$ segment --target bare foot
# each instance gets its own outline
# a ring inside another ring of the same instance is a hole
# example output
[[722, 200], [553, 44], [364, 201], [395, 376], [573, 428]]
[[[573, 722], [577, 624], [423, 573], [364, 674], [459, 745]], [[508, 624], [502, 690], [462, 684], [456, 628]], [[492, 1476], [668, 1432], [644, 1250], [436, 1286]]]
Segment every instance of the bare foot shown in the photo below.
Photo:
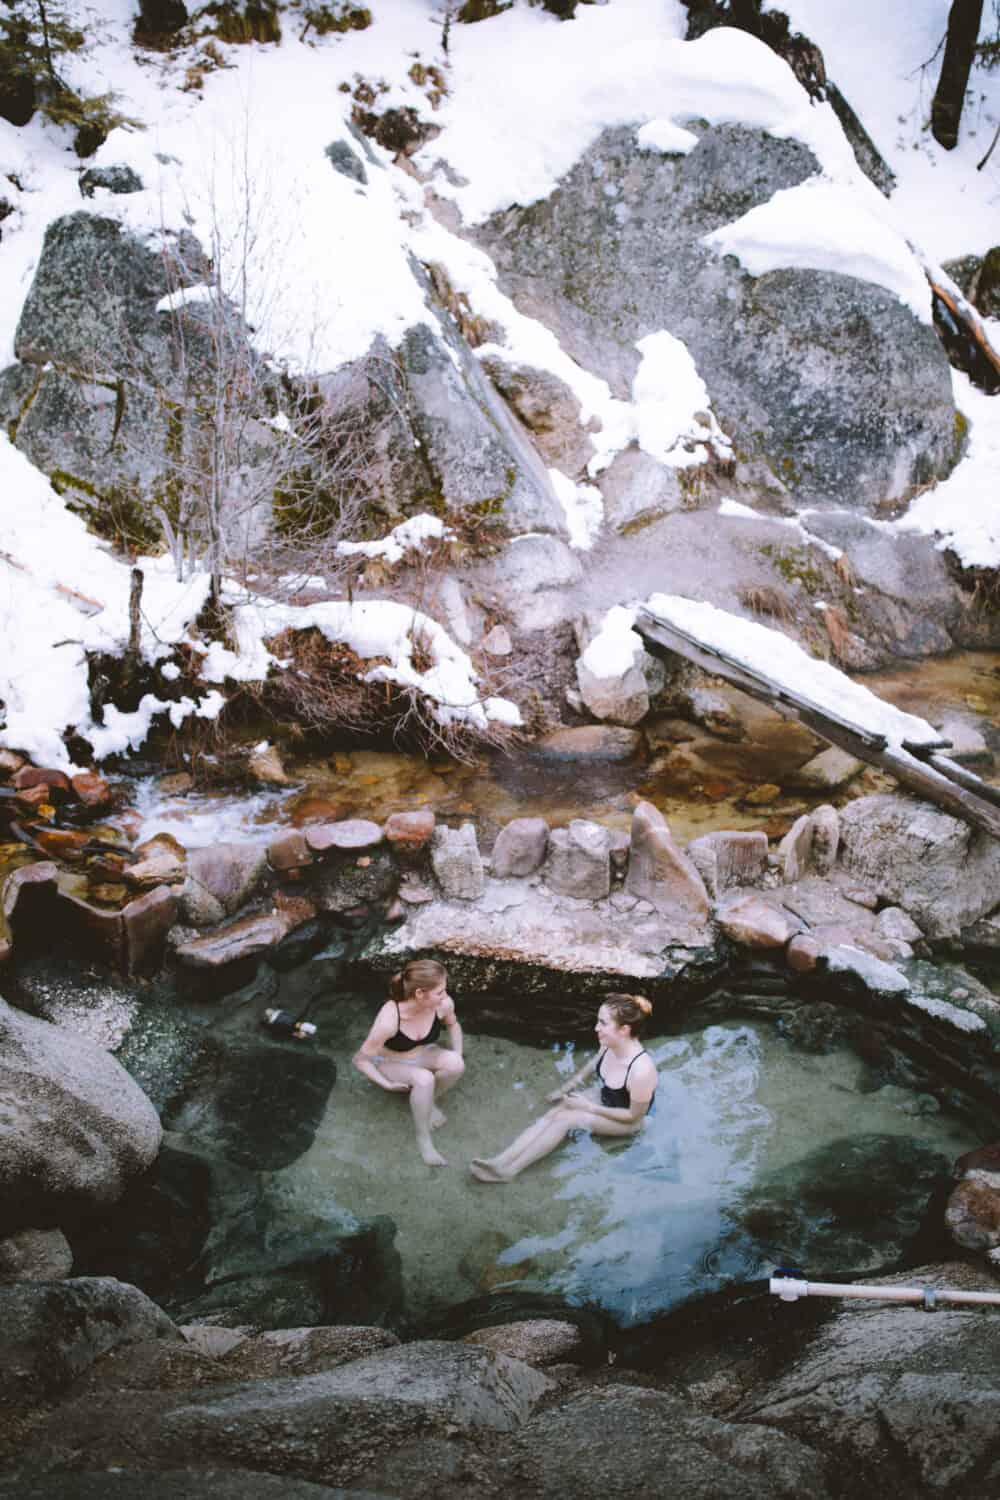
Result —
[[510, 1181], [510, 1177], [487, 1161], [480, 1159], [474, 1159], [470, 1164], [470, 1172], [473, 1177], [482, 1182], [494, 1184], [498, 1184]]
[[447, 1117], [437, 1106], [433, 1107], [429, 1122], [430, 1129], [434, 1130], [437, 1129], [446, 1123]]
[[448, 1165], [447, 1159], [442, 1156], [430, 1143], [425, 1147], [422, 1146], [418, 1148], [422, 1159], [427, 1166], [443, 1166]]

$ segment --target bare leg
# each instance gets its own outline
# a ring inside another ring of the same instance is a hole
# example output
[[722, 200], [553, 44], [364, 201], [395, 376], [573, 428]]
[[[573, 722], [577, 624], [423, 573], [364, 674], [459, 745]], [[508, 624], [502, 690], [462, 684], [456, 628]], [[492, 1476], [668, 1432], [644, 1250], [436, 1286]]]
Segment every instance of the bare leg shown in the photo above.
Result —
[[594, 1134], [617, 1137], [629, 1136], [636, 1133], [636, 1127], [591, 1114], [587, 1111], [557, 1106], [527, 1129], [504, 1151], [492, 1159], [476, 1159], [471, 1166], [472, 1174], [480, 1181], [497, 1183], [511, 1180], [527, 1167], [553, 1151], [572, 1130], [582, 1128]]
[[[438, 1099], [461, 1079], [465, 1070], [463, 1059], [452, 1051], [435, 1047], [426, 1051], [429, 1055], [432, 1051], [436, 1056], [428, 1055], [421, 1063], [432, 1070], [434, 1075], [434, 1099]], [[437, 1129], [446, 1122], [446, 1116], [436, 1103], [431, 1107], [430, 1129]]]
[[409, 1101], [419, 1153], [423, 1161], [430, 1166], [446, 1165], [447, 1161], [436, 1149], [432, 1143], [430, 1133], [434, 1125], [434, 1095], [438, 1075], [428, 1067], [382, 1059], [379, 1068], [391, 1081], [406, 1083], [409, 1088]]

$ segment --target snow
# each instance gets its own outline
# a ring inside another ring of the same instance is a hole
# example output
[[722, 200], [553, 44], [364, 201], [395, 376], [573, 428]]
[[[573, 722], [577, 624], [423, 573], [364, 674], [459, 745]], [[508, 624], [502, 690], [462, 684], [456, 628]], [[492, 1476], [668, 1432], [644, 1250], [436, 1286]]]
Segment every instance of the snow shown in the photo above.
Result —
[[[522, 722], [515, 704], [501, 698], [481, 698], [470, 659], [433, 618], [392, 600], [374, 600], [354, 602], [326, 601], [304, 606], [289, 606], [262, 599], [235, 605], [232, 611], [232, 633], [236, 643], [235, 650], [214, 641], [202, 660], [202, 677], [209, 682], [262, 680], [275, 660], [264, 642], [285, 630], [319, 629], [329, 642], [343, 642], [362, 658], [389, 657], [389, 664], [378, 664], [362, 675], [365, 682], [385, 681], [416, 690], [432, 701], [434, 715], [443, 726], [464, 724], [485, 730], [491, 722], [512, 725]], [[432, 662], [425, 672], [414, 666], [413, 655], [418, 645]]]
[[392, 565], [401, 561], [407, 551], [420, 550], [427, 541], [442, 539], [453, 534], [445, 527], [441, 519], [426, 513], [420, 513], [397, 525], [384, 537], [378, 540], [358, 543], [342, 542], [337, 545], [337, 554], [344, 556], [358, 555], [370, 558], [381, 558]]
[[[182, 288], [161, 298], [156, 305], [156, 312], [174, 312], [185, 306], [211, 303], [217, 295], [217, 287], [205, 284]], [[278, 419], [272, 419], [272, 425], [278, 426]]]
[[636, 435], [640, 447], [662, 463], [680, 468], [706, 461], [709, 443], [722, 456], [731, 456], [731, 445], [712, 413], [708, 391], [685, 344], [665, 330], [647, 336], [637, 342], [642, 360], [633, 381], [633, 397], [636, 409]]
[[807, 507], [791, 517], [760, 513], [744, 503], [726, 497], [718, 505], [718, 515], [734, 519], [747, 519], [788, 528], [796, 532], [805, 544], [815, 546], [832, 561], [837, 561], [843, 554], [844, 550], [811, 533], [804, 521], [812, 514], [817, 513]]
[[[969, 421], [967, 455], [948, 478], [918, 497], [895, 526], [900, 531], [917, 531], [937, 536], [939, 549], [950, 548], [964, 567], [994, 569], [1000, 564], [1000, 505], [997, 500], [997, 477], [1000, 472], [1000, 397], [990, 397], [977, 390], [962, 372], [952, 371], [957, 407]], [[1000, 345], [1000, 322], [991, 324]]]
[[634, 629], [635, 609], [614, 605], [603, 617], [600, 628], [587, 647], [581, 658], [582, 665], [598, 679], [612, 679], [624, 677], [644, 651], [642, 639]]
[[927, 280], [907, 241], [850, 186], [814, 177], [795, 187], [777, 191], [768, 202], [758, 205], [738, 220], [706, 236], [703, 241], [721, 254], [733, 254], [754, 278], [780, 268], [796, 267], [843, 274], [877, 284], [901, 299], [923, 323], [931, 323], [931, 293]]
[[653, 594], [644, 605], [651, 614], [690, 633], [702, 643], [725, 653], [737, 662], [763, 674], [822, 709], [873, 732], [883, 734], [890, 745], [899, 748], [904, 740], [918, 743], [939, 741], [939, 734], [927, 721], [893, 707], [823, 660], [812, 657], [796, 643], [778, 631], [720, 609], [708, 603], [675, 595]]
[[[144, 126], [113, 131], [93, 164], [132, 166], [145, 186], [139, 193], [82, 199], [68, 135], [37, 118], [19, 130], [0, 120], [0, 163], [13, 209], [0, 240], [0, 369], [13, 362], [16, 324], [51, 221], [79, 209], [110, 215], [156, 244], [165, 230], [192, 229], [216, 260], [221, 290], [239, 293], [245, 272], [248, 316], [260, 347], [280, 365], [326, 372], [364, 354], [380, 334], [394, 348], [408, 327], [431, 320], [411, 260], [438, 261], [497, 337], [478, 354], [549, 371], [570, 389], [594, 443], [585, 479], [549, 470], [574, 548], [593, 547], [603, 519], [595, 478], [633, 441], [664, 463], [682, 466], [728, 450], [707, 389], [683, 344], [663, 328], [641, 340], [633, 388], [617, 392], [571, 357], [553, 333], [501, 292], [490, 258], [426, 213], [424, 186], [376, 146], [358, 149], [347, 124], [358, 77], [378, 84], [379, 108], [409, 106], [441, 128], [415, 159], [439, 198], [450, 199], [468, 227], [497, 211], [546, 198], [606, 127], [631, 129], [641, 150], [687, 154], [697, 147], [696, 121], [742, 123], [809, 146], [817, 172], [707, 237], [718, 254], [735, 254], [752, 276], [789, 265], [834, 271], [882, 286], [926, 320], [930, 303], [920, 263], [990, 247], [1000, 221], [1000, 150], [981, 173], [975, 170], [1000, 117], [1000, 73], [974, 72], [958, 150], [947, 154], [930, 139], [926, 122], [937, 63], [926, 69], [944, 29], [944, 0], [865, 6], [858, 0], [784, 0], [793, 22], [823, 47], [827, 66], [899, 179], [888, 201], [862, 176], [829, 105], [812, 103], [783, 61], [743, 33], [723, 28], [684, 43], [687, 12], [676, 0], [623, 0], [581, 8], [568, 25], [523, 0], [484, 24], [451, 26], [448, 56], [442, 52], [442, 14], [430, 0], [373, 0], [374, 24], [365, 31], [305, 41], [288, 11], [281, 47], [215, 47], [224, 64], [184, 90], [187, 70], [205, 59], [200, 44], [178, 55], [137, 53], [130, 43], [133, 0], [69, 0], [88, 37], [88, 47], [63, 61], [68, 80], [90, 92], [118, 90], [122, 110]], [[0, 435], [0, 694], [7, 716], [0, 740], [52, 765], [69, 764], [62, 737], [71, 725], [103, 756], [138, 745], [156, 716], [218, 712], [218, 692], [172, 704], [149, 694], [137, 711], [92, 723], [86, 689], [86, 653], [125, 649], [130, 569], [91, 536], [37, 471]], [[392, 666], [372, 670], [431, 694], [442, 718], [517, 723], [517, 710], [503, 699], [480, 701], [469, 659], [432, 620], [417, 625], [434, 641], [434, 666], [420, 675], [406, 643], [416, 615], [382, 600], [377, 606], [326, 603], [280, 614], [292, 629], [314, 622], [364, 655], [363, 643], [375, 641]], [[1000, 404], [955, 375], [956, 398], [969, 423], [968, 454], [948, 480], [918, 497], [896, 528], [932, 534], [968, 568], [1000, 564], [1000, 527], [994, 495], [1000, 448]], [[208, 594], [205, 574], [177, 583], [167, 558], [143, 558], [142, 655], [176, 681], [171, 648], [185, 640]], [[235, 651], [220, 642], [201, 643], [208, 681], [262, 674], [272, 664], [262, 640], [276, 630], [279, 607], [243, 603]], [[362, 556], [400, 557], [429, 517], [376, 543], [353, 543]], [[415, 59], [442, 67], [448, 91], [436, 110], [411, 74]], [[368, 174], [365, 187], [333, 169], [324, 148], [346, 140]], [[726, 629], [746, 645], [764, 631], [773, 674], [776, 633], [742, 619]], [[162, 299], [163, 311], [215, 295], [203, 284]], [[625, 626], [617, 620], [602, 650], [626, 652]], [[806, 514], [758, 520], [794, 526], [812, 543]], [[804, 657], [811, 697], [828, 667]]]

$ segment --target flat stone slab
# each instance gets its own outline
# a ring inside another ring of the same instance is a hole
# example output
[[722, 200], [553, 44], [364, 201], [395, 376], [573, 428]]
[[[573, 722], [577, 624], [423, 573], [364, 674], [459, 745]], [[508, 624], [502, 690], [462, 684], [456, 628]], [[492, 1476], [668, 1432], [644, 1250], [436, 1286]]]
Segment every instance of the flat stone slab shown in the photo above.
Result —
[[304, 829], [307, 846], [315, 853], [321, 854], [336, 850], [355, 852], [376, 848], [383, 840], [383, 830], [377, 823], [361, 819], [347, 819], [332, 823], [308, 826]]
[[175, 951], [178, 962], [187, 967], [202, 970], [214, 970], [241, 959], [258, 955], [278, 943], [286, 933], [286, 924], [280, 916], [264, 914], [244, 918], [207, 935], [179, 945]]
[[587, 725], [579, 727], [556, 730], [532, 744], [532, 753], [551, 760], [616, 763], [628, 761], [636, 757], [643, 748], [643, 737], [640, 731], [625, 727]]

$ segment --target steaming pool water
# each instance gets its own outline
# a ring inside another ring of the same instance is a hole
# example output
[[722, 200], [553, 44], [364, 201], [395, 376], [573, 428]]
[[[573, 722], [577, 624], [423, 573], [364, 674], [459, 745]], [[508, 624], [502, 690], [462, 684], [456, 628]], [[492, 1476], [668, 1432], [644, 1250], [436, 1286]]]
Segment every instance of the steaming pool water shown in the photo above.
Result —
[[[421, 1323], [491, 1291], [541, 1294], [600, 1308], [623, 1327], [644, 1321], [702, 1294], [757, 1277], [811, 1249], [814, 1256], [850, 1255], [845, 1272], [881, 1266], [887, 1216], [915, 1234], [936, 1176], [979, 1141], [969, 1125], [940, 1111], [935, 1099], [891, 1085], [880, 1087], [864, 1062], [847, 1048], [817, 1056], [797, 1050], [772, 1024], [735, 1021], [648, 1042], [660, 1072], [656, 1111], [639, 1136], [621, 1144], [582, 1135], [508, 1185], [481, 1185], [468, 1175], [469, 1158], [494, 1153], [543, 1108], [545, 1095], [579, 1065], [588, 1052], [565, 1044], [543, 1049], [489, 1036], [466, 1036], [467, 1075], [443, 1102], [449, 1119], [435, 1139], [450, 1165], [428, 1169], [416, 1154], [406, 1097], [380, 1091], [354, 1072], [349, 1058], [366, 1030], [372, 1007], [360, 1000], [343, 1000], [322, 1020], [322, 1044], [336, 1056], [339, 1076], [312, 1147], [290, 1167], [271, 1176], [269, 1190], [280, 1212], [349, 1229], [378, 1214], [396, 1222], [408, 1317]], [[813, 1275], [832, 1268], [815, 1262], [804, 1267]]]

